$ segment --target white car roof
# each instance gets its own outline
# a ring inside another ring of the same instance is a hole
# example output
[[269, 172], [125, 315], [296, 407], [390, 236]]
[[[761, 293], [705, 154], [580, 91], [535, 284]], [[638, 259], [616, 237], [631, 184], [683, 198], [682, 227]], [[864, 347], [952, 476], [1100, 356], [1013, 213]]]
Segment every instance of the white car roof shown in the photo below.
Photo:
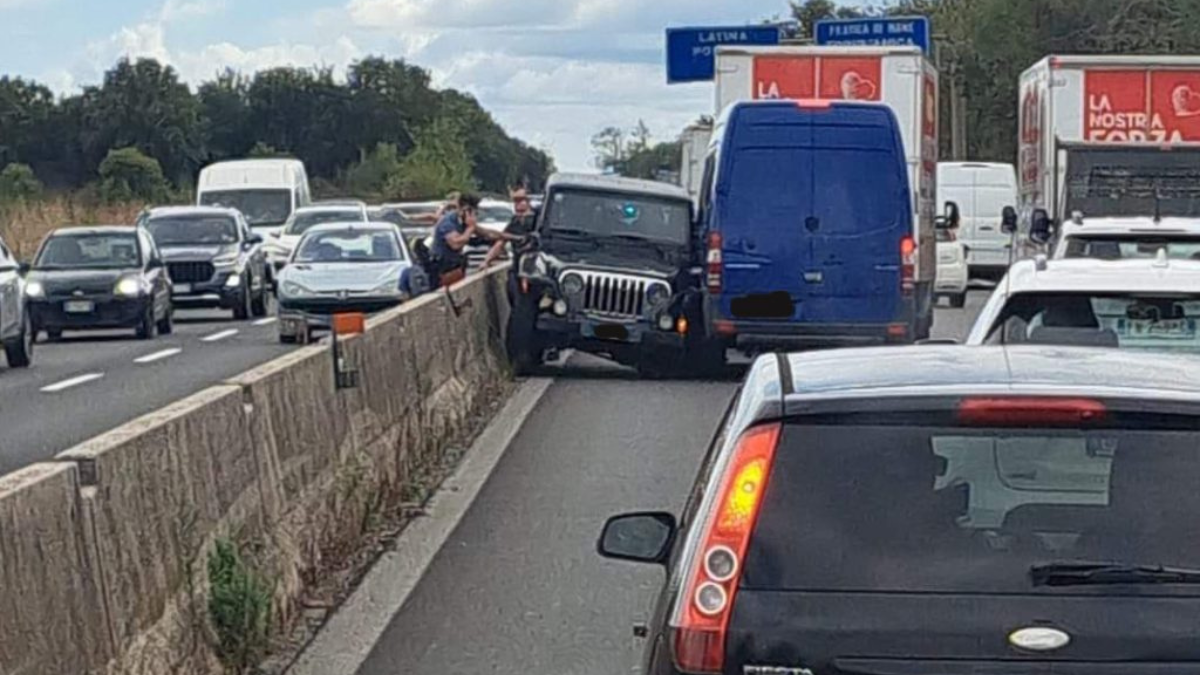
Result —
[[1166, 235], [1179, 234], [1200, 236], [1200, 218], [1165, 217], [1156, 223], [1151, 217], [1112, 217], [1090, 218], [1085, 215], [1083, 222], [1079, 223], [1072, 219], [1066, 219], [1062, 225], [1062, 234], [1064, 238], [1082, 235]]
[[1140, 292], [1200, 292], [1200, 261], [1169, 259], [1141, 259], [1105, 260], [1079, 258], [1075, 259], [1048, 260], [1041, 264], [1033, 260], [1020, 261], [1011, 267], [1007, 276], [997, 287], [997, 292], [1011, 295], [1026, 292]]
[[310, 228], [305, 231], [304, 235], [333, 231], [355, 230], [366, 232], [384, 231], [385, 230], [399, 234], [398, 228], [393, 224], [385, 222], [375, 222], [345, 221], [339, 222], [321, 223]]
[[226, 216], [236, 218], [241, 215], [237, 209], [215, 206], [192, 206], [174, 206], [156, 207], [148, 210], [147, 214], [150, 218], [206, 215], [217, 216]]
[[339, 212], [348, 212], [361, 213], [366, 210], [366, 206], [362, 206], [347, 204], [325, 204], [323, 205], [312, 205], [296, 209], [293, 213], [296, 214], [318, 213]]

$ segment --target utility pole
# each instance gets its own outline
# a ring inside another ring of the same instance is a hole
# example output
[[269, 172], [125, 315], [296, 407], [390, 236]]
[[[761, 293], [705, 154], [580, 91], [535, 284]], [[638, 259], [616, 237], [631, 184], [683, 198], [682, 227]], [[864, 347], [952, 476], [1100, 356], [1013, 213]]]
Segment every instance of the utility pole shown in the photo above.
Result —
[[946, 34], [936, 34], [935, 39], [935, 63], [940, 76], [948, 78], [948, 100], [947, 105], [950, 116], [950, 134], [951, 160], [960, 161], [967, 159], [966, 101], [962, 91], [957, 46], [950, 43]]

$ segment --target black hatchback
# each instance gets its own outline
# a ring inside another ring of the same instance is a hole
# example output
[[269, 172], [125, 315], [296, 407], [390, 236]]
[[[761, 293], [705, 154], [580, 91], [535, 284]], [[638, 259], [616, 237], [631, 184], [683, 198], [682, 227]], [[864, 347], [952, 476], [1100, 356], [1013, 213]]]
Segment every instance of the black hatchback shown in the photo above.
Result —
[[155, 333], [170, 334], [173, 328], [172, 286], [162, 259], [150, 235], [133, 227], [115, 226], [59, 229], [44, 240], [26, 277], [25, 290], [35, 333], [45, 332], [51, 340], [59, 339], [65, 330], [83, 330], [131, 328], [141, 340], [153, 338]]
[[624, 515], [608, 521], [598, 547], [607, 557], [663, 564], [668, 576], [649, 630], [646, 673], [836, 675], [1119, 675], [1200, 673], [1200, 362], [1193, 357], [1088, 349], [1034, 347], [914, 347], [765, 356], [757, 360], [709, 452], [680, 519], [667, 512]]

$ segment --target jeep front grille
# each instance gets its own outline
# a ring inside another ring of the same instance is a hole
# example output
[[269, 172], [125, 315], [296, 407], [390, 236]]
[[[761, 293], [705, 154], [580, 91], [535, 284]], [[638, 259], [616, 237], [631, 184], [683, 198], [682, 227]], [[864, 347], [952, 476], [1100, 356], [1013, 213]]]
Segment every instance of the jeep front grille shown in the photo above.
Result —
[[616, 274], [580, 271], [570, 272], [581, 276], [584, 282], [581, 310], [605, 315], [634, 318], [642, 316], [645, 312], [647, 291], [653, 285], [667, 286], [663, 282], [637, 277]]

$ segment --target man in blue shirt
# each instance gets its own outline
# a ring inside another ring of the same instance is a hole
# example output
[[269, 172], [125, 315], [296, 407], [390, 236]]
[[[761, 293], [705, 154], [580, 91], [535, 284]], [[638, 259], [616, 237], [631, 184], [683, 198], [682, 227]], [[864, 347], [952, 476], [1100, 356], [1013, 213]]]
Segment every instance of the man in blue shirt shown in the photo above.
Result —
[[465, 277], [467, 258], [463, 251], [477, 233], [477, 211], [480, 201], [475, 195], [461, 195], [458, 201], [457, 210], [446, 213], [435, 227], [432, 246], [430, 250], [432, 266], [442, 286], [453, 284]]

